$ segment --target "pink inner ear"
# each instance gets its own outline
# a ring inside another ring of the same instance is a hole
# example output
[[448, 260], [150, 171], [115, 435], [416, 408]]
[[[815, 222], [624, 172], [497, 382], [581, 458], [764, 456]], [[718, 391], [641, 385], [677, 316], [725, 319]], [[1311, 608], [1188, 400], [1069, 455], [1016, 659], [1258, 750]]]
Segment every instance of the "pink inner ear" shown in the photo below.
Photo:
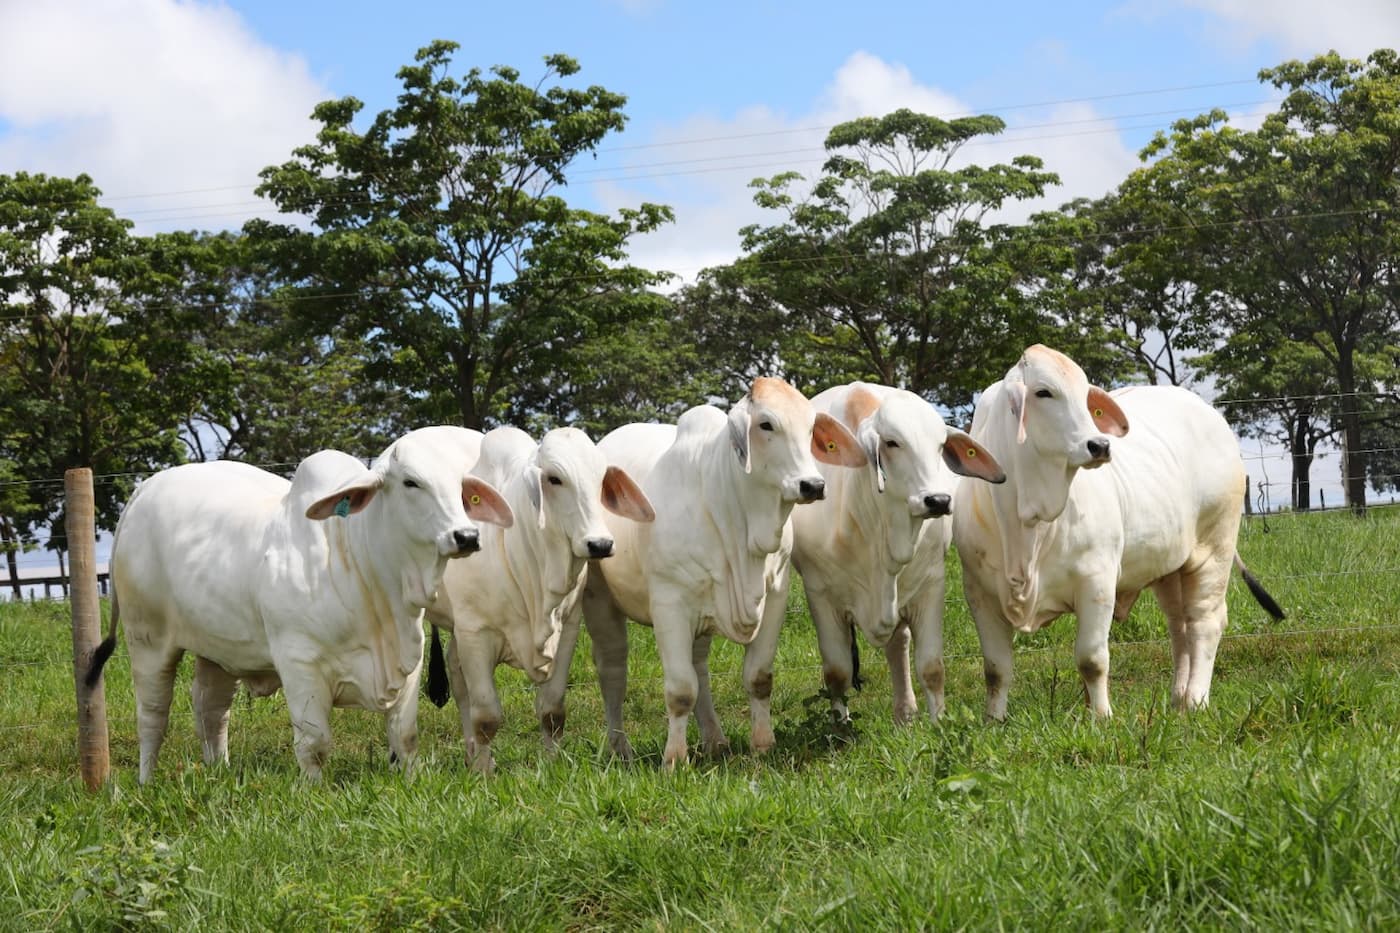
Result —
[[306, 517], [315, 520], [325, 520], [336, 514], [336, 508], [343, 499], [349, 499], [349, 514], [355, 514], [362, 510], [379, 489], [375, 487], [356, 487], [344, 490], [326, 497], [312, 504], [305, 513]]
[[822, 412], [817, 414], [814, 425], [811, 448], [814, 456], [820, 461], [832, 465], [848, 467], [859, 467], [867, 465], [869, 461], [864, 451], [849, 430], [837, 420]]
[[602, 489], [602, 501], [607, 509], [620, 516], [639, 522], [650, 522], [655, 520], [654, 509], [646, 496], [625, 471], [615, 466], [609, 466], [605, 473]]
[[1099, 387], [1091, 386], [1089, 392], [1087, 401], [1089, 410], [1096, 426], [1100, 430], [1107, 434], [1120, 437], [1124, 436], [1128, 433], [1129, 427], [1127, 418], [1117, 403], [1109, 394]]
[[462, 492], [463, 504], [467, 513], [473, 520], [491, 523], [507, 528], [513, 526], [514, 516], [511, 507], [490, 484], [475, 477], [470, 477], [464, 482]]

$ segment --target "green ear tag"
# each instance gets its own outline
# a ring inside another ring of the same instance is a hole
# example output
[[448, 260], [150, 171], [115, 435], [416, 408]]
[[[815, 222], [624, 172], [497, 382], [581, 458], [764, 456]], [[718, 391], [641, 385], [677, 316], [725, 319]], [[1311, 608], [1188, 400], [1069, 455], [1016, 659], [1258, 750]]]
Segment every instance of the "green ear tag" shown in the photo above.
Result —
[[351, 499], [348, 494], [338, 502], [335, 507], [335, 514], [343, 518], [350, 514]]

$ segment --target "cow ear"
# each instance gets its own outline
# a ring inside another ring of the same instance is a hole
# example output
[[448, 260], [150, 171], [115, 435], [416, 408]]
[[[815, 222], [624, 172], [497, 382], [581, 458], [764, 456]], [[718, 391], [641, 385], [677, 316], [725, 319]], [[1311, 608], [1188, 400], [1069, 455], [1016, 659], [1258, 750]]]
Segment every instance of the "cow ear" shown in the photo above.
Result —
[[1109, 393], [1096, 386], [1090, 386], [1087, 400], [1088, 408], [1098, 429], [1104, 433], [1119, 437], [1125, 436], [1129, 429], [1128, 420], [1121, 408]]
[[1008, 396], [1011, 413], [1018, 420], [1017, 443], [1024, 443], [1026, 439], [1025, 421], [1026, 417], [1026, 387], [1023, 381], [1003, 383]]
[[476, 521], [491, 523], [506, 528], [513, 526], [514, 516], [511, 507], [491, 484], [474, 476], [467, 476], [462, 485], [462, 499], [464, 507], [469, 517]]
[[950, 429], [943, 446], [943, 458], [948, 467], [956, 474], [978, 478], [994, 484], [1005, 483], [1006, 474], [989, 451], [966, 434], [957, 430]]
[[884, 493], [886, 478], [880, 451], [880, 439], [878, 433], [869, 420], [861, 424], [858, 437], [869, 464], [874, 468], [877, 492]]
[[825, 412], [817, 412], [815, 419], [811, 445], [812, 453], [819, 461], [832, 465], [848, 467], [858, 467], [866, 465], [869, 461], [865, 452], [846, 426]]
[[542, 469], [532, 464], [525, 469], [525, 479], [527, 495], [537, 512], [537, 527], [542, 530], [547, 526], [542, 487]]
[[729, 425], [730, 439], [747, 475], [751, 471], [749, 434], [751, 418], [747, 398], [731, 407], [729, 414]]
[[375, 474], [368, 478], [345, 486], [313, 503], [305, 512], [306, 517], [313, 520], [324, 520], [334, 515], [345, 517], [363, 510], [383, 485], [382, 475]]
[[617, 515], [638, 522], [646, 523], [654, 521], [655, 515], [654, 509], [643, 491], [621, 467], [608, 466], [604, 476], [602, 487], [602, 502], [605, 508]]

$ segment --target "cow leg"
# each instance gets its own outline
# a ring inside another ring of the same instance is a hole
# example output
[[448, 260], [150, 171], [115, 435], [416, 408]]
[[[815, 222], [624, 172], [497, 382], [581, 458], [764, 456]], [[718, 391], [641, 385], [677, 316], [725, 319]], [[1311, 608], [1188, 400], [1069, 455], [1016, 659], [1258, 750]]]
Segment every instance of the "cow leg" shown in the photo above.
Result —
[[448, 674], [452, 697], [458, 712], [466, 754], [465, 760], [467, 764], [471, 764], [473, 746], [472, 741], [471, 708], [468, 685], [463, 673], [459, 655], [460, 647], [454, 630], [449, 638], [444, 661]]
[[407, 676], [399, 696], [386, 712], [386, 728], [390, 765], [400, 768], [405, 776], [411, 776], [415, 765], [419, 741], [418, 728], [418, 711], [422, 665], [421, 660], [419, 665]]
[[[924, 702], [928, 704], [928, 720], [935, 724], [945, 711], [944, 682], [947, 674], [944, 665], [944, 588], [940, 580], [937, 586], [931, 586], [910, 608], [910, 622], [914, 637], [914, 670], [918, 670], [918, 682], [924, 685]], [[910, 704], [909, 719], [914, 718], [914, 707]], [[895, 706], [895, 713], [899, 715], [899, 707]]]
[[1184, 610], [1182, 641], [1189, 655], [1190, 668], [1183, 696], [1177, 696], [1174, 689], [1174, 700], [1179, 707], [1186, 709], [1202, 708], [1208, 705], [1212, 677], [1219, 644], [1227, 622], [1226, 593], [1232, 561], [1228, 558], [1221, 560], [1211, 560], [1191, 572], [1183, 571], [1181, 584]]
[[459, 700], [459, 713], [465, 705], [467, 711], [463, 718], [467, 752], [467, 765], [479, 773], [490, 774], [495, 770], [491, 744], [503, 720], [503, 711], [494, 680], [495, 666], [502, 647], [497, 637], [488, 632], [458, 633], [454, 631], [451, 647], [458, 666], [458, 677], [464, 687], [465, 701]]
[[1108, 639], [1116, 600], [1113, 579], [1090, 578], [1085, 580], [1076, 596], [1078, 623], [1074, 650], [1077, 666], [1084, 685], [1087, 702], [1095, 717], [1108, 717], [1112, 715], [1108, 691], [1109, 657]]
[[[883, 648], [891, 680], [893, 722], [902, 726], [912, 721], [917, 711], [917, 700], [914, 693], [910, 672], [910, 653], [911, 631], [908, 622], [900, 622]], [[922, 638], [918, 645], [922, 648]]]
[[853, 678], [852, 637], [859, 637], [842, 619], [825, 596], [808, 589], [808, 603], [822, 660], [823, 679], [828, 693], [832, 718], [837, 724], [849, 722], [850, 716], [847, 704], [847, 694]]
[[696, 677], [697, 689], [694, 713], [700, 729], [702, 746], [705, 754], [715, 755], [729, 750], [729, 743], [718, 717], [712, 697], [708, 664], [712, 638], [712, 634], [701, 634], [694, 639], [691, 650], [692, 664]]
[[[128, 635], [127, 643], [132, 667], [132, 678], [137, 710], [137, 727], [140, 750], [139, 782], [145, 784], [152, 778], [167, 729], [176, 671], [184, 650], [141, 641]], [[128, 633], [135, 628], [128, 620]]]
[[1171, 694], [1174, 705], [1180, 708], [1184, 706], [1191, 670], [1192, 658], [1185, 620], [1182, 586], [1182, 572], [1178, 571], [1159, 580], [1153, 584], [1153, 590], [1162, 611], [1167, 620], [1171, 640], [1173, 667], [1173, 680]]
[[231, 706], [237, 689], [238, 679], [213, 662], [196, 655], [191, 691], [196, 731], [203, 747], [203, 759], [206, 764], [228, 763], [228, 725]]
[[771, 718], [771, 700], [774, 664], [780, 632], [786, 616], [787, 598], [789, 591], [788, 574], [784, 573], [778, 583], [766, 594], [763, 620], [753, 641], [746, 645], [743, 668], [744, 683], [749, 696], [751, 725], [750, 746], [755, 753], [765, 753], [776, 743]]
[[281, 679], [292, 723], [294, 750], [303, 775], [309, 781], [318, 782], [332, 746], [332, 735], [330, 717], [333, 705], [333, 695], [331, 687], [320, 672], [307, 664], [289, 668], [279, 668], [278, 673]]
[[691, 608], [684, 604], [684, 595], [658, 598], [654, 592], [652, 603], [653, 630], [663, 671], [665, 701], [668, 717], [668, 735], [663, 757], [663, 767], [670, 769], [687, 760], [687, 725], [698, 698], [699, 686], [692, 654], [695, 637]]
[[[600, 686], [604, 707], [608, 746], [615, 755], [625, 761], [632, 761], [634, 754], [624, 729], [623, 708], [627, 683], [627, 665], [628, 649], [626, 620], [605, 591], [595, 590], [595, 574], [590, 570], [589, 581], [583, 595], [584, 620], [589, 632], [592, 646], [592, 655]], [[561, 661], [556, 657], [556, 666]]]
[[1002, 614], [995, 596], [986, 592], [977, 581], [964, 570], [964, 592], [975, 623], [984, 664], [986, 695], [985, 719], [1000, 722], [1006, 720], [1008, 699], [1013, 677], [1013, 629]]
[[549, 678], [536, 689], [535, 710], [540, 723], [543, 743], [547, 751], [556, 750], [564, 728], [566, 712], [565, 707], [565, 698], [572, 659], [575, 652], [581, 624], [579, 616], [576, 611], [562, 628], [553, 667]]

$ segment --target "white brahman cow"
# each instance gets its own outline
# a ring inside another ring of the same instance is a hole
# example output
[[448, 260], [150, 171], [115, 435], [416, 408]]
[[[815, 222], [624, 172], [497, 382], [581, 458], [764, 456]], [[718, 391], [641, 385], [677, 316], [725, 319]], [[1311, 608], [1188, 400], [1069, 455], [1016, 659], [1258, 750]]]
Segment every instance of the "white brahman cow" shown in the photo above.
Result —
[[[500, 427], [485, 434], [460, 428], [438, 428], [443, 432], [454, 432], [471, 452], [472, 473], [498, 488], [520, 521], [509, 529], [482, 528], [481, 553], [470, 560], [449, 563], [436, 601], [427, 609], [428, 621], [452, 633], [446, 664], [462, 722], [469, 765], [485, 773], [494, 767], [490, 744], [504, 717], [494, 681], [494, 670], [502, 662], [524, 670], [539, 687], [536, 704], [546, 743], [552, 745], [563, 728], [563, 691], [567, 681], [567, 665], [559, 678], [550, 678], [560, 638], [576, 639], [579, 631], [578, 608], [589, 561], [610, 557], [614, 539], [602, 516], [604, 509], [630, 521], [649, 522], [655, 517], [649, 501], [623, 469], [609, 465], [587, 434], [573, 427], [550, 430], [538, 443], [515, 427]], [[435, 665], [429, 665], [429, 694], [444, 697], [436, 679]], [[435, 631], [433, 655], [440, 652]]]
[[[727, 744], [709, 692], [708, 653], [715, 633], [746, 646], [742, 677], [750, 699], [752, 749], [762, 752], [774, 743], [769, 707], [774, 654], [787, 603], [792, 535], [789, 517], [794, 505], [821, 499], [825, 484], [813, 457], [836, 465], [863, 466], [867, 460], [849, 431], [829, 415], [815, 413], [808, 399], [782, 379], [757, 378], [746, 396], [725, 413], [712, 406], [694, 407], [682, 415], [677, 425], [633, 424], [615, 430], [598, 443], [608, 462], [621, 466], [639, 483], [657, 512], [653, 524], [640, 524], [607, 517], [615, 542], [614, 557], [590, 567], [582, 605], [603, 694], [610, 747], [624, 759], [633, 755], [622, 722], [627, 653], [626, 618], [653, 627], [662, 666], [669, 727], [663, 762], [669, 768], [687, 759], [687, 721], [694, 710], [705, 747], [713, 751]], [[567, 670], [569, 660], [562, 644], [555, 675]]]
[[858, 382], [828, 389], [812, 399], [814, 409], [828, 413], [849, 427], [870, 461], [870, 469], [848, 470], [819, 465], [826, 482], [826, 498], [793, 513], [793, 563], [802, 577], [823, 661], [823, 672], [834, 716], [840, 721], [850, 718], [844, 700], [848, 687], [859, 687], [855, 626], [885, 651], [891, 675], [895, 721], [911, 722], [917, 708], [908, 662], [911, 633], [916, 647], [916, 668], [925, 692], [930, 719], [936, 720], [944, 708], [943, 626], [945, 555], [952, 535], [951, 522], [942, 519], [954, 510], [955, 473], [999, 484], [1006, 478], [994, 458], [964, 432], [949, 428], [927, 400], [903, 390]]
[[401, 436], [368, 469], [353, 456], [325, 450], [303, 459], [290, 482], [250, 465], [225, 461], [188, 464], [161, 472], [139, 486], [120, 518], [111, 562], [114, 590], [111, 629], [87, 676], [94, 683], [113, 648], [119, 619], [125, 622], [137, 706], [141, 782], [151, 779], [166, 730], [176, 668], [186, 650], [197, 656], [192, 691], [196, 727], [207, 763], [226, 762], [228, 714], [239, 679], [257, 696], [285, 689], [298, 762], [307, 779], [318, 779], [331, 745], [330, 713], [333, 706], [358, 706], [386, 713], [391, 758], [410, 770], [417, 750], [416, 706], [423, 651], [422, 617], [449, 560], [478, 550], [478, 520], [509, 526], [512, 511], [491, 485], [467, 474], [469, 464], [456, 449], [436, 442], [430, 429]]
[[1226, 592], [1232, 563], [1240, 567], [1253, 594], [1272, 615], [1282, 619], [1282, 611], [1247, 571], [1235, 552], [1246, 478], [1235, 436], [1221, 415], [1195, 395], [1178, 387], [1130, 387], [1111, 394], [1089, 384], [1081, 368], [1062, 353], [1038, 345], [1030, 347], [1002, 381], [990, 386], [978, 401], [971, 432], [1003, 465], [1009, 478], [1004, 485], [964, 484], [963, 504], [954, 515], [954, 538], [963, 568], [965, 593], [977, 626], [984, 660], [988, 718], [1004, 719], [1012, 675], [1012, 632], [1032, 632], [1068, 611], [1078, 616], [1075, 656], [1091, 709], [1099, 716], [1111, 715], [1107, 686], [1109, 627], [1114, 618], [1124, 618], [1142, 590], [1151, 586], [1169, 622], [1175, 671], [1171, 697], [1180, 708], [1207, 705], [1217, 647], [1226, 623]]

